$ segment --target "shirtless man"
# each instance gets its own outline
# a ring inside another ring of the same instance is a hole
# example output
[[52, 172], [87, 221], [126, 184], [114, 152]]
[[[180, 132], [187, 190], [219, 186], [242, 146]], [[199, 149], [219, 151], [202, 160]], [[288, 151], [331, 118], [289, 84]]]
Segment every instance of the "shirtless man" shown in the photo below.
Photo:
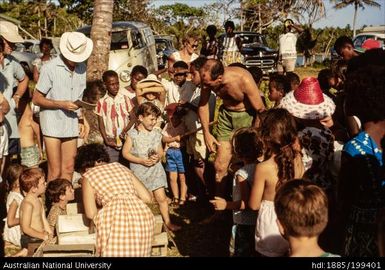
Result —
[[[224, 67], [220, 60], [208, 59], [200, 70], [202, 88], [198, 112], [202, 126], [206, 145], [210, 152], [217, 152], [216, 158], [214, 164], [216, 172], [215, 181], [216, 179], [216, 192], [218, 196], [223, 196], [225, 184], [221, 180], [227, 175], [227, 171], [232, 155], [232, 150], [230, 141], [232, 132], [238, 128], [251, 126], [256, 113], [264, 110], [265, 107], [259, 94], [258, 88], [252, 76], [247, 70], [240, 67]], [[216, 140], [209, 130], [209, 108], [208, 103], [211, 90], [224, 101], [219, 110], [218, 121], [218, 135]]]
[[46, 186], [45, 176], [42, 170], [38, 168], [31, 168], [23, 171], [20, 177], [20, 186], [22, 190], [26, 195], [20, 206], [20, 224], [22, 232], [21, 241], [21, 245], [23, 249], [28, 249], [28, 243], [32, 243], [46, 240], [53, 235], [47, 220], [43, 204], [39, 196], [45, 192]]
[[[26, 106], [18, 126], [20, 135], [21, 155], [21, 164], [29, 168], [34, 167], [38, 167], [40, 160], [42, 156], [42, 147], [40, 135], [40, 128], [38, 123], [34, 121], [33, 117], [33, 113], [31, 108], [32, 102]], [[36, 145], [35, 138], [36, 137], [37, 144]]]

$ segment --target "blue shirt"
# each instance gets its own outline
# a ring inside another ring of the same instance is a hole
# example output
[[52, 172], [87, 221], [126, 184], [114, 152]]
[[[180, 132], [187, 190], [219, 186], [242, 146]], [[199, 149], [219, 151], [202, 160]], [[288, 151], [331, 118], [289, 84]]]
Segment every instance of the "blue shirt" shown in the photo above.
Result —
[[9, 136], [9, 138], [19, 138], [18, 126], [17, 119], [17, 115], [15, 110], [16, 106], [14, 99], [12, 99], [14, 86], [17, 86], [19, 81], [22, 81], [25, 77], [25, 73], [22, 67], [15, 58], [7, 54], [4, 59], [4, 66], [0, 65], [0, 90], [9, 103], [10, 110], [5, 116], [6, 121], [5, 122]]
[[[71, 101], [73, 102], [82, 98], [86, 85], [86, 66], [83, 62], [77, 64], [74, 71], [71, 71], [65, 64], [60, 56], [58, 56], [42, 67], [38, 82], [35, 88], [49, 99], [54, 100]], [[58, 138], [62, 138], [77, 137], [79, 132], [78, 125], [78, 119], [77, 112], [69, 111], [61, 109], [51, 109], [41, 108], [40, 115], [40, 124], [43, 135]]]

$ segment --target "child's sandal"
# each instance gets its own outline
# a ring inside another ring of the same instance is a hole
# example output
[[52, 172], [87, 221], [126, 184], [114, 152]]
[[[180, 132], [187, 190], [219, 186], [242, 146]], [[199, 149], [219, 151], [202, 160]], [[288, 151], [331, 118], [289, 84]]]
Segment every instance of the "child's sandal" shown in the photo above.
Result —
[[174, 197], [170, 205], [170, 206], [175, 207], [177, 207], [179, 204], [180, 203], [179, 198]]
[[179, 205], [181, 206], [185, 204], [186, 200], [179, 199]]

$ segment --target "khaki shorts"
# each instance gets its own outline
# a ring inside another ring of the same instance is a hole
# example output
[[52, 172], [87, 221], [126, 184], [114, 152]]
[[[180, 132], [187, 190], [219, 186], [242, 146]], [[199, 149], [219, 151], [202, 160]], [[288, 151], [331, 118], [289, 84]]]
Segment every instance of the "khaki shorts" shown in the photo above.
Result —
[[193, 156], [194, 160], [205, 159], [207, 156], [207, 149], [205, 143], [204, 136], [202, 130], [198, 132], [189, 136], [187, 141], [186, 144], [186, 150], [188, 154]]
[[292, 58], [288, 59], [282, 59], [282, 60], [278, 62], [277, 69], [277, 71], [282, 73], [285, 72], [294, 72], [295, 68], [296, 60], [296, 58]]
[[239, 112], [227, 110], [222, 105], [219, 109], [218, 119], [217, 132], [217, 137], [218, 141], [230, 141], [232, 135], [234, 131], [240, 128], [245, 127], [251, 127], [255, 114], [251, 112], [247, 111]]

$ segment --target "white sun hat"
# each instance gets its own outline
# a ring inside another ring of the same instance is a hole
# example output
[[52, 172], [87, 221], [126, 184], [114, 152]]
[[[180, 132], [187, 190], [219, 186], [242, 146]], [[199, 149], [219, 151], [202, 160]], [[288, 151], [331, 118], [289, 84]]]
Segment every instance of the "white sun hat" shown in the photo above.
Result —
[[10, 22], [6, 21], [0, 21], [0, 36], [1, 36], [6, 40], [9, 42], [14, 43], [20, 43], [24, 41], [24, 39], [19, 35], [18, 31], [18, 27], [14, 24]]
[[83, 33], [77, 32], [66, 32], [62, 34], [60, 41], [60, 50], [63, 56], [67, 59], [73, 62], [79, 63], [83, 62], [88, 59], [92, 52], [93, 48], [93, 43], [91, 39], [86, 37]]

